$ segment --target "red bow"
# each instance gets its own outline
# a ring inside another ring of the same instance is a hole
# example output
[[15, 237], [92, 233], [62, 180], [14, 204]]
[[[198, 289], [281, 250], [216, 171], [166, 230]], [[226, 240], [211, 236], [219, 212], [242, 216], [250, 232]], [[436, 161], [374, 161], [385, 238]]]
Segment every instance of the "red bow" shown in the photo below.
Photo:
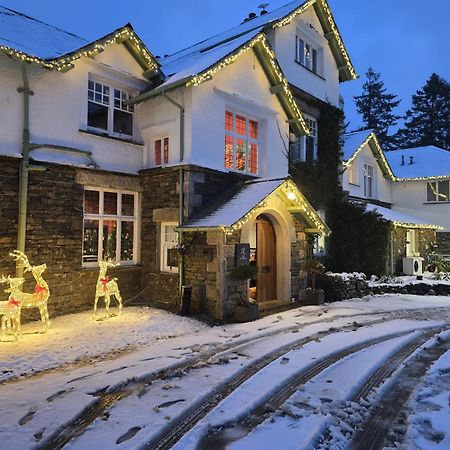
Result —
[[43, 298], [45, 293], [48, 292], [48, 289], [45, 287], [37, 284], [35, 287], [35, 292], [37, 295], [39, 300], [43, 300]]
[[20, 301], [15, 299], [16, 298], [10, 297], [8, 304], [13, 306], [18, 307], [20, 306]]
[[100, 280], [103, 285], [103, 288], [105, 292], [107, 288], [107, 283], [109, 282], [110, 278], [111, 277], [107, 276], [103, 278], [100, 278]]

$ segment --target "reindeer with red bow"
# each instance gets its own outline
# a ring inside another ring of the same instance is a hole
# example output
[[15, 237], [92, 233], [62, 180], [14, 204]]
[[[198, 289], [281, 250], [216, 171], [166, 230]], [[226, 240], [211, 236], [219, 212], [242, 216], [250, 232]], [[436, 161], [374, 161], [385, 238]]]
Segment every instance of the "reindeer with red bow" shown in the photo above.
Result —
[[6, 277], [2, 275], [0, 278], [0, 283], [9, 283], [9, 288], [4, 291], [10, 294], [7, 301], [1, 301], [0, 303], [1, 327], [2, 335], [5, 335], [10, 330], [14, 336], [15, 340], [18, 340], [21, 330], [21, 302], [20, 298], [22, 293], [21, 291], [21, 287], [24, 282], [24, 278], [11, 278], [10, 276]]
[[46, 269], [48, 265], [44, 264], [35, 266], [31, 266], [27, 256], [21, 251], [16, 250], [10, 254], [16, 261], [20, 261], [24, 264], [25, 272], [31, 272], [36, 282], [35, 291], [32, 293], [22, 293], [18, 296], [21, 303], [21, 308], [38, 308], [41, 316], [41, 320], [46, 332], [50, 324], [47, 304], [50, 294], [49, 287], [46, 281], [43, 279], [42, 274]]
[[122, 299], [117, 282], [117, 278], [110, 279], [106, 274], [108, 267], [115, 267], [120, 264], [108, 259], [106, 260], [100, 260], [99, 263], [100, 270], [96, 286], [96, 290], [94, 306], [94, 316], [96, 316], [98, 299], [101, 297], [104, 297], [105, 305], [107, 314], [109, 312], [110, 300], [111, 296], [115, 297], [119, 304], [119, 315], [122, 308]]

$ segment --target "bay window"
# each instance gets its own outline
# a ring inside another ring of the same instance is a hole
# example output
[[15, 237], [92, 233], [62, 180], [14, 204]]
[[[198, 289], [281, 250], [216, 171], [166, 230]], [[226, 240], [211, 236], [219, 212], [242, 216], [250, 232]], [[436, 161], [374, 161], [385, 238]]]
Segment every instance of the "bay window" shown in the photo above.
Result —
[[260, 143], [259, 142], [259, 122], [244, 115], [229, 111], [225, 111], [225, 135], [224, 158], [225, 168], [232, 169], [246, 173], [258, 175], [258, 163]]
[[84, 266], [97, 266], [100, 259], [111, 259], [124, 264], [137, 263], [137, 220], [138, 198], [137, 193], [121, 191], [105, 190], [86, 188], [84, 192], [84, 209], [82, 261]]
[[105, 132], [111, 135], [119, 135], [133, 136], [133, 119], [134, 109], [132, 105], [126, 105], [125, 102], [131, 98], [131, 94], [118, 88], [107, 85], [90, 79], [88, 82], [88, 108], [87, 127], [93, 129]]
[[439, 181], [433, 181], [427, 182], [427, 202], [450, 202], [450, 195], [449, 197], [450, 191], [449, 186], [450, 180], [441, 180]]

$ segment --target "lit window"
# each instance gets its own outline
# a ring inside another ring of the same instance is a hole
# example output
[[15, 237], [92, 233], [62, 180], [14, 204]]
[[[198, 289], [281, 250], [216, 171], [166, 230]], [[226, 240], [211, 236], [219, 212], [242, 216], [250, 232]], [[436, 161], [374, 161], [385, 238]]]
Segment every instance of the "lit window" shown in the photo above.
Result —
[[449, 185], [449, 180], [444, 180], [440, 181], [433, 181], [427, 183], [427, 202], [446, 202], [450, 201], [449, 190], [450, 192]]
[[154, 141], [154, 162], [155, 166], [159, 166], [164, 165], [169, 163], [169, 137], [163, 137], [165, 138], [158, 139]]
[[111, 259], [121, 263], [137, 263], [137, 193], [100, 190], [86, 188], [84, 192], [84, 215], [83, 238], [83, 266], [97, 266], [99, 259]]
[[[133, 116], [134, 110], [133, 106], [124, 103], [131, 98], [130, 93], [103, 84], [89, 79], [88, 84], [88, 114], [87, 123], [88, 127], [104, 131], [112, 135], [122, 135], [133, 136]], [[114, 91], [113, 99], [109, 94]]]
[[370, 198], [374, 198], [374, 170], [373, 166], [366, 164], [364, 164], [364, 193], [365, 197]]
[[296, 36], [296, 61], [304, 67], [313, 72], [317, 74], [318, 72], [318, 50], [299, 36]]
[[359, 180], [358, 179], [358, 165], [354, 163], [352, 163], [348, 169], [348, 173], [349, 183], [354, 185], [358, 185]]
[[310, 135], [304, 135], [300, 137], [294, 137], [294, 141], [290, 143], [290, 157], [292, 162], [303, 162], [312, 163], [317, 160], [318, 138], [318, 129], [317, 120], [309, 116], [304, 115], [305, 119], [310, 131]]
[[160, 267], [161, 271], [166, 272], [178, 272], [178, 254], [177, 250], [178, 240], [178, 234], [175, 230], [177, 223], [171, 222], [162, 222], [161, 225], [160, 248], [161, 258], [160, 263]]
[[224, 157], [224, 164], [227, 169], [234, 169], [245, 173], [258, 174], [258, 160], [260, 144], [259, 143], [259, 125], [258, 121], [249, 118], [243, 115], [234, 113], [226, 110], [225, 115], [225, 134]]

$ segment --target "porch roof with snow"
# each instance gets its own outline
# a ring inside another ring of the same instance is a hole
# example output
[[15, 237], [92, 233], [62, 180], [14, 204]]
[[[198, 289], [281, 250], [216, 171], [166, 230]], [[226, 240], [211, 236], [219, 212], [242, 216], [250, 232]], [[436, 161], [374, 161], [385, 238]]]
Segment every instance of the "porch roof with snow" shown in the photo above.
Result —
[[82, 57], [91, 57], [100, 52], [108, 45], [112, 43], [122, 43], [143, 69], [152, 73], [158, 69], [159, 63], [154, 57], [134, 31], [131, 25], [127, 24], [100, 38], [93, 41], [89, 41], [83, 38], [13, 10], [0, 6], [0, 51], [14, 58], [31, 63], [37, 64], [48, 69], [54, 69], [64, 72], [72, 68], [75, 61]]
[[263, 207], [266, 200], [271, 196], [278, 196], [286, 204], [288, 211], [292, 214], [300, 217], [308, 227], [305, 232], [329, 235], [330, 230], [290, 178], [281, 178], [279, 179], [261, 179], [245, 182], [241, 187], [225, 196], [217, 203], [211, 206], [206, 213], [185, 223], [177, 228], [181, 231], [200, 231], [217, 230], [232, 231], [238, 229]]
[[352, 163], [357, 156], [363, 149], [367, 144], [371, 150], [381, 169], [385, 176], [391, 180], [395, 180], [395, 176], [383, 150], [382, 150], [374, 131], [375, 130], [370, 129], [348, 133], [343, 136], [343, 145], [342, 149], [343, 155], [343, 169], [346, 170]]
[[398, 181], [428, 180], [444, 178], [450, 178], [450, 151], [445, 150], [434, 146], [422, 146], [422, 147], [403, 149], [391, 151], [386, 153], [386, 157]]
[[376, 212], [394, 225], [403, 227], [412, 228], [420, 228], [437, 229], [441, 229], [442, 227], [431, 223], [427, 220], [403, 213], [399, 211], [391, 209], [370, 203], [366, 205], [366, 211], [371, 211]]
[[160, 61], [163, 67], [163, 72], [170, 76], [176, 73], [172, 70], [179, 64], [184, 64], [184, 61], [195, 58], [200, 54], [246, 35], [274, 29], [288, 25], [294, 18], [312, 6], [317, 15], [322, 26], [339, 70], [339, 81], [346, 81], [358, 78], [346, 49], [329, 6], [327, 0], [296, 0], [265, 14], [261, 14], [234, 27], [166, 57]]

